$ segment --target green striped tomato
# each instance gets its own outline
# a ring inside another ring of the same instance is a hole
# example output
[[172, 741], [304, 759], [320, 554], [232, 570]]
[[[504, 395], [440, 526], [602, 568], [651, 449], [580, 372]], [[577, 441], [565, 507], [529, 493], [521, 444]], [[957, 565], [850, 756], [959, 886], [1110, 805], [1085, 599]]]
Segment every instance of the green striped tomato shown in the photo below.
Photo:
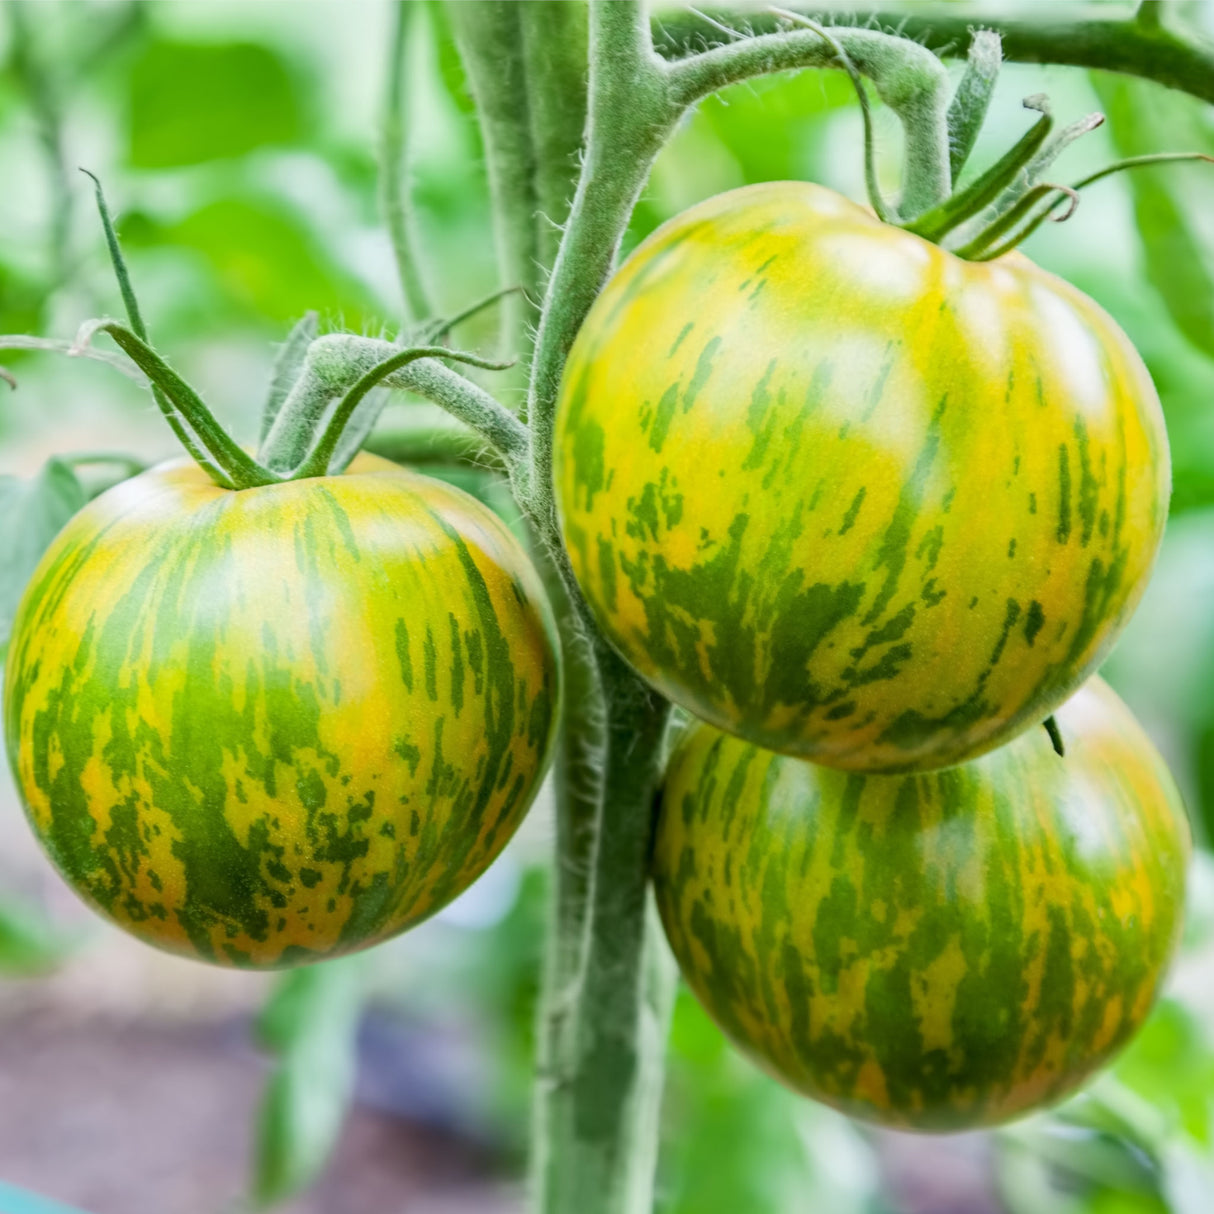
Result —
[[1147, 372], [1124, 334], [1090, 298], [1014, 253], [990, 263], [968, 263], [818, 186], [780, 181], [736, 190], [691, 208], [644, 241], [607, 286], [584, 323], [566, 366], [557, 416], [555, 486], [563, 533], [578, 580], [604, 631], [645, 680], [696, 715], [762, 746], [844, 769], [899, 771], [935, 769], [984, 753], [1045, 718], [1094, 671], [1139, 599], [1161, 536], [1171, 486], [1162, 414]]
[[344, 475], [233, 492], [219, 489], [189, 460], [158, 467], [105, 493], [74, 517], [44, 557], [19, 608], [8, 658], [4, 705], [8, 754], [31, 824], [63, 876], [95, 908], [148, 943], [204, 960], [243, 967], [275, 967], [324, 958], [379, 942], [433, 913], [466, 888], [497, 856], [530, 806], [549, 757], [558, 707], [558, 665], [543, 591], [524, 553], [500, 521], [468, 494], [362, 455]]
[[846, 773], [768, 752], [700, 723], [676, 749], [663, 789], [654, 865], [657, 900], [667, 934], [687, 981], [713, 1018], [745, 1053], [786, 1084], [858, 1118], [914, 1130], [955, 1130], [1002, 1121], [1069, 1093], [1128, 1041], [1150, 1009], [1180, 930], [1190, 837], [1183, 806], [1168, 770], [1128, 710], [1106, 685], [1093, 678], [1057, 714], [1067, 755], [1056, 756], [1044, 729], [1033, 730], [974, 762], [938, 772], [897, 775]]

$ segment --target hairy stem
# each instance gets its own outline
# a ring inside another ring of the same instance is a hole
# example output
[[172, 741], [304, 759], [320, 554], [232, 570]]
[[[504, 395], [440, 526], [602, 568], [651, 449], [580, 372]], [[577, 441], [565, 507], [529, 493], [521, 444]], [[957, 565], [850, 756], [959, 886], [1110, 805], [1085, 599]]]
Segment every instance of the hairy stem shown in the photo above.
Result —
[[570, 0], [556, 5], [546, 0], [518, 0], [516, 6], [521, 29], [529, 100], [528, 110], [535, 161], [535, 193], [537, 204], [537, 241], [540, 265], [545, 272], [552, 268], [575, 190], [586, 119], [588, 28], [586, 0]]
[[278, 414], [258, 456], [266, 467], [287, 475], [306, 459], [317, 433], [334, 400], [343, 397], [394, 359], [404, 361], [377, 380], [385, 387], [410, 391], [430, 400], [473, 429], [500, 454], [510, 470], [518, 496], [527, 497], [527, 431], [521, 422], [485, 390], [432, 357], [422, 357], [386, 341], [346, 334], [330, 334], [311, 342], [299, 377]]
[[[947, 72], [936, 56], [913, 42], [896, 38], [875, 30], [833, 26], [826, 30], [860, 72], [872, 79], [880, 98], [898, 115], [906, 139], [906, 173], [900, 211], [909, 217], [933, 206], [946, 196], [950, 182], [949, 162]], [[805, 67], [839, 67], [834, 46], [810, 28], [762, 34], [714, 47], [699, 54], [669, 62], [668, 70], [673, 100], [681, 109], [731, 84], [759, 75]]]
[[665, 1046], [654, 1024], [652, 986], [646, 967], [661, 963], [646, 947], [649, 863], [654, 795], [660, 778], [669, 705], [644, 687], [602, 642], [595, 648], [607, 706], [604, 734], [603, 792], [595, 825], [586, 911], [580, 927], [582, 964], [566, 990], [550, 990], [546, 1028], [558, 1035], [545, 1053], [537, 1107], [537, 1136], [533, 1175], [535, 1208], [548, 1214], [637, 1214], [650, 1208], [654, 1152], [642, 1131], [651, 1131], [660, 1089], [660, 1066], [653, 1065]]
[[[1131, 15], [1095, 16], [1055, 21], [1037, 11], [1025, 16], [1002, 16], [983, 8], [980, 25], [1001, 35], [1004, 59], [1020, 62], [1065, 65], [1114, 71], [1154, 81], [1214, 104], [1214, 43], [1195, 30], [1176, 30], [1158, 22], [1158, 9], [1148, 8], [1142, 21]], [[971, 12], [952, 13], [916, 5], [901, 9], [866, 12], [878, 26], [896, 30], [933, 51], [955, 55], [965, 55], [976, 20]], [[711, 31], [701, 18], [689, 13], [664, 15], [654, 21], [654, 43], [662, 54], [676, 57], [686, 53], [686, 47]], [[750, 17], [751, 27], [760, 32], [777, 28], [777, 18], [758, 11]]]
[[403, 298], [405, 327], [429, 318], [433, 310], [421, 270], [421, 262], [410, 197], [406, 102], [407, 87], [406, 68], [410, 31], [416, 19], [417, 5], [406, 0], [395, 0], [381, 138], [379, 181], [381, 210], [391, 238]]
[[632, 0], [600, 0], [591, 6], [590, 89], [585, 160], [562, 243], [549, 281], [533, 357], [529, 406], [532, 436], [532, 484], [536, 497], [529, 505], [540, 522], [541, 537], [560, 546], [551, 487], [554, 418], [562, 370], [579, 327], [611, 271], [619, 244], [652, 163], [682, 110], [671, 100], [660, 62], [652, 52], [639, 5]]
[[503, 305], [502, 349], [513, 357], [523, 350], [527, 327], [536, 321], [535, 305], [541, 294], [541, 264], [537, 218], [540, 204], [536, 184], [536, 158], [531, 121], [526, 58], [521, 17], [522, 5], [510, 0], [449, 0], [447, 11], [476, 105], [482, 133], [492, 199], [495, 235], [501, 285], [521, 288]]

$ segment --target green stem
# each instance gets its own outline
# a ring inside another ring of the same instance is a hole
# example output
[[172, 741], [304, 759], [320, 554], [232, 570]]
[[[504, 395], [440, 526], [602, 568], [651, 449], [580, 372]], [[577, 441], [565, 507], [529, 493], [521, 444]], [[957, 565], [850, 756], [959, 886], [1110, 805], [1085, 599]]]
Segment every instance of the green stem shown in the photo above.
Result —
[[[533, 356], [529, 403], [532, 437], [532, 486], [535, 497], [527, 506], [537, 519], [542, 539], [556, 552], [561, 548], [551, 488], [554, 419], [562, 371], [577, 331], [611, 271], [618, 246], [655, 157], [684, 107], [672, 102], [661, 65], [650, 48], [639, 5], [633, 0], [599, 0], [591, 5], [590, 87], [585, 160], [561, 246], [548, 284]], [[819, 51], [831, 56], [832, 50], [817, 40]]]
[[513, 357], [523, 349], [527, 327], [536, 321], [535, 302], [542, 294], [537, 215], [540, 206], [536, 185], [536, 157], [532, 134], [526, 58], [521, 21], [521, 5], [512, 0], [453, 0], [446, 7], [476, 106], [482, 133], [492, 199], [500, 283], [519, 286], [521, 294], [511, 297], [503, 309], [502, 349]]
[[[516, 4], [521, 31], [529, 99], [528, 112], [535, 163], [535, 193], [538, 206], [537, 237], [540, 266], [545, 273], [552, 268], [576, 187], [587, 112], [588, 9], [585, 0], [569, 0], [555, 5], [548, 0], [519, 0]], [[533, 302], [538, 307], [539, 295]]]
[[[335, 451], [357, 406], [370, 391], [410, 364], [422, 359], [442, 357], [483, 368], [501, 370], [501, 365], [469, 354], [447, 350], [439, 346], [424, 346], [399, 350], [363, 373], [342, 397], [315, 445], [292, 475], [292, 479], [324, 476], [330, 472]], [[491, 397], [479, 398], [471, 394], [463, 404], [463, 420], [484, 437], [510, 465], [521, 461], [527, 446], [525, 431], [521, 423]]]
[[663, 1026], [649, 966], [662, 963], [647, 944], [648, 877], [654, 796], [661, 773], [669, 704], [640, 685], [630, 670], [602, 643], [595, 647], [608, 710], [604, 729], [603, 792], [598, 806], [585, 911], [580, 926], [581, 965], [567, 990], [550, 990], [545, 1027], [559, 1037], [549, 1040], [539, 1081], [533, 1208], [546, 1214], [638, 1214], [651, 1208], [656, 1108], [659, 1100]]
[[[871, 29], [831, 26], [827, 31], [859, 71], [873, 80], [879, 97], [896, 113], [903, 127], [906, 143], [906, 175], [900, 211], [911, 216], [935, 205], [947, 195], [950, 180], [947, 114], [947, 71], [935, 56], [915, 43]], [[785, 31], [741, 39], [686, 58], [674, 58], [667, 67], [672, 99], [680, 110], [727, 86], [758, 75], [806, 67], [838, 67], [834, 48], [812, 30]]]
[[[299, 377], [258, 454], [263, 465], [285, 475], [299, 466], [308, 455], [315, 434], [334, 399], [344, 395], [384, 363], [407, 352], [389, 342], [346, 334], [329, 334], [312, 342]], [[398, 366], [382, 379], [383, 386], [413, 392], [431, 401], [470, 426], [500, 452], [510, 467], [517, 491], [525, 496], [528, 479], [524, 465], [527, 446], [525, 426], [485, 390], [429, 356]], [[441, 357], [452, 357], [446, 348], [435, 347]]]
[[421, 271], [421, 262], [410, 197], [408, 150], [408, 126], [405, 120], [406, 102], [406, 64], [411, 26], [417, 5], [409, 0], [395, 0], [388, 66], [388, 77], [382, 126], [379, 179], [381, 207], [391, 239], [403, 298], [406, 327], [428, 318], [433, 310]]
[[[1191, 27], [1183, 32], [1132, 16], [1086, 16], [1072, 20], [1053, 20], [1037, 11], [1025, 16], [1004, 16], [983, 8], [980, 24], [1001, 36], [1005, 61], [1064, 65], [1112, 71], [1148, 79], [1214, 104], [1214, 43]], [[866, 10], [865, 17], [881, 27], [898, 30], [904, 37], [921, 42], [927, 50], [958, 56], [966, 53], [976, 20], [971, 11], [953, 13], [923, 4], [888, 10]], [[664, 12], [654, 20], [654, 41], [661, 53], [673, 58], [684, 54], [687, 43], [704, 34], [704, 23], [693, 15]], [[778, 23], [776, 17], [757, 12], [747, 18], [757, 33], [774, 29]]]
[[319, 319], [317, 311], [309, 311], [295, 324], [279, 351], [274, 364], [270, 386], [262, 413], [259, 435], [259, 443], [264, 441], [301, 371], [308, 349], [318, 333]]

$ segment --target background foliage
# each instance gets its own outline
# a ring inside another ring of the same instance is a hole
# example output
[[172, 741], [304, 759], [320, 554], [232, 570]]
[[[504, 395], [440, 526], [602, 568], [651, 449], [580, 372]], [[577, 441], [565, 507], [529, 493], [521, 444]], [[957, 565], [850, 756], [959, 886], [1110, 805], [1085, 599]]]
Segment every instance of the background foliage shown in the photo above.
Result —
[[[389, 14], [382, 4], [52, 2], [8, 5], [0, 32], [0, 332], [70, 337], [83, 319], [119, 308], [82, 164], [103, 177], [155, 342], [203, 392], [241, 439], [252, 439], [275, 344], [305, 310], [319, 309], [323, 327], [390, 333], [398, 308], [392, 252], [378, 215], [374, 154]], [[860, 1130], [832, 1113], [789, 1096], [738, 1058], [684, 992], [675, 1012], [660, 1183], [663, 1214], [797, 1214], [932, 1210], [1136, 1214], [1207, 1211], [1214, 1172], [1214, 865], [1200, 854], [1186, 951], [1167, 998], [1117, 1068], [1056, 1113], [945, 1146]], [[376, 1054], [376, 1024], [405, 1024], [422, 1055], [457, 1030], [474, 1077], [450, 1068], [402, 1077], [395, 1100], [404, 1115], [486, 1143], [498, 1172], [519, 1175], [524, 1151], [548, 826], [542, 801], [523, 836], [491, 874], [439, 920], [365, 957], [295, 974], [277, 984], [257, 1028], [272, 1063], [256, 1127], [252, 1192], [271, 1202], [313, 1181]], [[1172, 518], [1159, 568], [1145, 604], [1105, 672], [1155, 735], [1186, 790], [1199, 839], [1214, 840], [1214, 394], [1214, 172], [1179, 165], [1107, 181], [1090, 192], [1073, 222], [1041, 229], [1026, 251], [1100, 301], [1127, 330], [1149, 364], [1167, 413], [1176, 476]], [[40, 353], [4, 352], [19, 389], [0, 397], [0, 555], [7, 587], [75, 508], [125, 468], [92, 458], [113, 451], [145, 462], [173, 452], [173, 440], [143, 391], [108, 368]], [[703, 104], [661, 156], [629, 233], [630, 245], [686, 205], [745, 182], [805, 177], [863, 198], [858, 109], [843, 75], [808, 72], [736, 88]], [[408, 67], [414, 182], [430, 286], [443, 313], [457, 310], [494, 286], [494, 258], [478, 132], [442, 12], [425, 4]], [[1110, 122], [1067, 155], [1074, 178], [1118, 155], [1173, 149], [1214, 150], [1214, 110], [1156, 86], [1093, 72], [1007, 67], [975, 163], [1011, 142], [1026, 123], [1020, 96], [1047, 89], [1064, 117], [1104, 108]], [[38, 972], [76, 964], [106, 930], [64, 904], [48, 868], [19, 847], [0, 857], [0, 966], [5, 984], [31, 990]], [[893, 190], [899, 153], [895, 125], [881, 114], [881, 157]], [[8, 787], [0, 796], [0, 843], [25, 830]], [[422, 405], [397, 399], [385, 415], [383, 440]], [[1195, 3], [1178, 16], [1214, 28], [1214, 6]], [[491, 341], [488, 319], [460, 343], [472, 349]], [[67, 1172], [55, 1195], [88, 1204]], [[500, 505], [504, 499], [483, 476], [466, 483]], [[0, 635], [11, 618], [14, 597], [0, 589]]]

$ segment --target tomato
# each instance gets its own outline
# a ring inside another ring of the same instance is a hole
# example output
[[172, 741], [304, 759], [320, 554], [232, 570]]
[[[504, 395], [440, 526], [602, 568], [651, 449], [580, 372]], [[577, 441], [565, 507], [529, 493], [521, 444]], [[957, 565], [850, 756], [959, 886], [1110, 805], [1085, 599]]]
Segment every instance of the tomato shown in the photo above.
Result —
[[714, 1019], [743, 1051], [782, 1081], [855, 1117], [915, 1130], [961, 1129], [1005, 1120], [1069, 1093], [1127, 1042], [1151, 1008], [1180, 929], [1190, 835], [1181, 799], [1165, 766], [1128, 710], [1104, 684], [1094, 679], [1057, 714], [1067, 755], [1056, 756], [1044, 730], [1034, 730], [970, 764], [928, 774], [868, 775], [841, 772], [766, 751], [701, 724], [689, 731], [672, 760], [662, 796], [654, 865], [658, 907], [686, 980]]
[[566, 368], [557, 417], [555, 483], [561, 525], [577, 578], [604, 632], [646, 681], [695, 715], [759, 745], [844, 769], [898, 771], [939, 768], [986, 752], [1041, 721], [1096, 669], [1141, 595], [1161, 537], [1171, 485], [1163, 417], [1149, 375], [1128, 340], [1095, 302], [1014, 252], [989, 263], [969, 263], [818, 186], [779, 181], [732, 191], [693, 207], [644, 241], [608, 284], [580, 331]]
[[497, 856], [523, 817], [546, 770], [558, 709], [558, 665], [550, 621], [537, 574], [497, 517], [462, 491], [362, 455], [344, 475], [231, 492], [218, 488], [189, 460], [161, 466], [108, 491], [75, 516], [44, 557], [19, 607], [8, 662], [4, 704], [8, 753], [31, 824], [59, 870], [87, 901], [132, 934], [160, 947], [220, 964], [264, 968], [320, 959], [376, 943], [435, 912], [467, 887]]

